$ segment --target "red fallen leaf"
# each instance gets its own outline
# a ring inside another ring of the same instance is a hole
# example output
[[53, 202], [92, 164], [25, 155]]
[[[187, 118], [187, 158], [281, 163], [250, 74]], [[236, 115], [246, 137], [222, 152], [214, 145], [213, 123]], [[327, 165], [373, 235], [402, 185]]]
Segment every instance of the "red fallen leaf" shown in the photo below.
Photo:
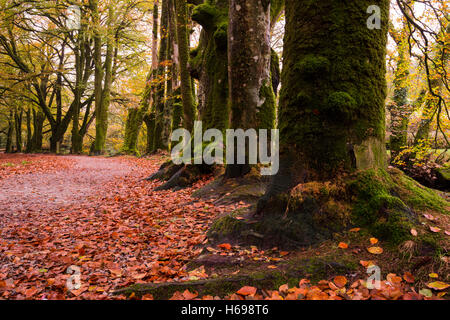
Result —
[[414, 293], [407, 293], [403, 295], [402, 300], [422, 300], [422, 296], [420, 294]]
[[446, 229], [445, 234], [448, 236], [450, 236], [450, 231], [447, 231]]
[[282, 257], [289, 255], [289, 252], [285, 251], [281, 251], [280, 254], [281, 258]]
[[243, 296], [254, 296], [256, 294], [257, 290], [257, 288], [249, 286], [244, 286], [236, 293]]
[[342, 249], [347, 249], [348, 248], [348, 244], [343, 242], [339, 243], [338, 247]]
[[358, 228], [354, 228], [349, 230], [351, 232], [358, 232], [362, 229]]
[[408, 283], [414, 283], [415, 281], [415, 279], [413, 275], [409, 272], [405, 272], [403, 276], [403, 279]]
[[226, 243], [218, 245], [219, 248], [229, 251], [233, 248], [232, 247], [229, 243]]
[[434, 221], [436, 219], [433, 215], [427, 214], [423, 214], [423, 215], [427, 220]]
[[24, 295], [25, 293], [26, 298], [30, 298], [35, 295], [38, 291], [36, 287], [32, 286], [34, 287], [28, 288], [30, 289], [25, 290]]
[[373, 245], [377, 244], [379, 241], [378, 239], [374, 238], [370, 238], [370, 243]]
[[279, 288], [279, 292], [282, 293], [286, 293], [289, 289], [289, 288], [288, 284], [283, 284], [285, 285], [281, 285]]
[[346, 277], [344, 276], [336, 276], [334, 279], [334, 283], [337, 287], [342, 288], [346, 285], [348, 281]]
[[142, 296], [142, 300], [154, 300], [154, 298], [152, 294], [147, 294]]
[[438, 233], [442, 230], [440, 228], [434, 227], [430, 227], [430, 230], [435, 233]]
[[197, 296], [198, 298], [198, 293], [191, 293], [190, 291], [186, 289], [183, 293], [184, 294], [182, 294], [185, 300], [192, 300], [196, 298]]

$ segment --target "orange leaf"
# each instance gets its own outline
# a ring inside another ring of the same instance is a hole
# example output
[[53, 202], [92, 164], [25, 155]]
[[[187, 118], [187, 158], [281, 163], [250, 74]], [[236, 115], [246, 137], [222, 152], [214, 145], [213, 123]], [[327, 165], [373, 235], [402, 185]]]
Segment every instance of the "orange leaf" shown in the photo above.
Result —
[[370, 238], [370, 243], [373, 245], [377, 244], [379, 242], [378, 239], [374, 238]]
[[351, 232], [358, 232], [362, 229], [358, 228], [354, 228], [349, 230]]
[[410, 231], [413, 236], [416, 237], [418, 236], [418, 233], [416, 229], [411, 229], [411, 231]]
[[279, 288], [279, 292], [284, 293], [288, 291], [289, 289], [289, 288], [288, 284], [283, 284], [285, 285], [281, 285]]
[[192, 293], [188, 290], [187, 289], [182, 293], [184, 294], [182, 294], [186, 301], [187, 300], [191, 300], [195, 299], [198, 295], [198, 293]]
[[249, 286], [244, 286], [236, 293], [243, 296], [252, 296], [256, 294], [257, 290], [257, 288]]
[[383, 253], [383, 249], [380, 247], [371, 247], [367, 249], [369, 253], [378, 255]]
[[340, 288], [344, 287], [347, 283], [348, 281], [346, 277], [342, 276], [337, 276], [334, 278], [334, 282], [336, 286]]
[[342, 242], [340, 243], [339, 243], [338, 247], [342, 249], [347, 249], [348, 248], [348, 244], [347, 244], [343, 242]]
[[232, 246], [228, 243], [226, 243], [218, 245], [219, 248], [226, 250], [229, 250], [227, 251], [231, 250]]
[[403, 278], [406, 282], [410, 283], [414, 283], [415, 282], [415, 278], [414, 277], [411, 273], [407, 272], [405, 272], [405, 275], [404, 273]]

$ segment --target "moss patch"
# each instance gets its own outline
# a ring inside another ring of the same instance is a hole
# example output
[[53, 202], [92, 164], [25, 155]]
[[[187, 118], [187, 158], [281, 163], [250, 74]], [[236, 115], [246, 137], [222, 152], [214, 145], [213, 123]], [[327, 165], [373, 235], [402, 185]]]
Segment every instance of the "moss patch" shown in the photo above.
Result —
[[334, 181], [322, 182], [311, 182], [299, 185], [287, 193], [283, 193], [271, 198], [265, 208], [271, 209], [261, 217], [252, 217], [248, 212], [237, 219], [235, 214], [225, 216], [217, 220], [210, 229], [209, 236], [212, 241], [217, 241], [234, 239], [241, 243], [249, 243], [267, 247], [275, 245], [288, 248], [293, 247], [302, 247], [321, 242], [327, 239], [332, 239], [338, 234], [355, 226], [364, 228], [367, 232], [393, 246], [398, 245], [409, 240], [426, 241], [420, 237], [414, 239], [410, 232], [412, 228], [418, 229], [422, 227], [418, 217], [421, 210], [426, 209], [432, 212], [444, 212], [450, 204], [432, 190], [422, 187], [399, 171], [394, 169], [388, 172], [380, 169], [362, 171], [352, 175], [340, 177]]

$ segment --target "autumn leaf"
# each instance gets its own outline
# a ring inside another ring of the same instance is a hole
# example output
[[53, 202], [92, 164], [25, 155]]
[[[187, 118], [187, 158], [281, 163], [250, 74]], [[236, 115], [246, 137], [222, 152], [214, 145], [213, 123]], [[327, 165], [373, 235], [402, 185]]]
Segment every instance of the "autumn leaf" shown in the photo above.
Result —
[[336, 276], [334, 279], [334, 283], [337, 287], [342, 288], [346, 285], [348, 281], [346, 277], [342, 276]]
[[196, 298], [197, 296], [198, 298], [198, 293], [194, 292], [196, 293], [191, 293], [190, 291], [186, 289], [183, 293], [184, 294], [182, 294], [185, 300], [192, 300]]
[[358, 228], [354, 228], [349, 230], [351, 232], [358, 232], [362, 229]]
[[223, 249], [228, 251], [232, 249], [232, 247], [229, 243], [226, 243], [218, 245], [219, 248]]
[[369, 253], [373, 254], [378, 255], [383, 253], [383, 249], [380, 247], [371, 247], [367, 249]]
[[416, 237], [418, 236], [418, 233], [416, 229], [411, 229], [410, 231], [413, 236]]
[[437, 282], [434, 282], [427, 284], [428, 287], [435, 290], [440, 290], [438, 291], [444, 290], [450, 287], [450, 285], [446, 283], [439, 281], [435, 281]]
[[414, 283], [415, 281], [415, 279], [413, 275], [409, 272], [405, 272], [403, 276], [403, 279], [408, 283]]
[[343, 249], [347, 249], [348, 248], [348, 244], [343, 242], [340, 242], [338, 246], [339, 248]]
[[430, 230], [435, 233], [439, 233], [441, 230], [442, 229], [435, 227], [431, 227], [430, 225]]
[[243, 296], [252, 296], [256, 294], [257, 290], [257, 288], [249, 286], [244, 286], [236, 293]]
[[437, 273], [430, 273], [429, 276], [431, 278], [435, 278], [435, 279], [439, 277]]
[[370, 238], [370, 243], [373, 245], [377, 244], [379, 241], [378, 239], [374, 238]]

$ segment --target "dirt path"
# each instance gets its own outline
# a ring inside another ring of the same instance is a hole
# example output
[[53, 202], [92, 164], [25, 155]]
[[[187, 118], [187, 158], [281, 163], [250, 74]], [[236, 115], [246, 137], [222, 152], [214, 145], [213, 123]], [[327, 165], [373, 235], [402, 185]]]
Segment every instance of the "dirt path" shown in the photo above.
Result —
[[[161, 156], [139, 159], [129, 157], [107, 158], [7, 155], [0, 155], [0, 298], [13, 299], [114, 299], [112, 292], [117, 288], [140, 282], [179, 280], [190, 276], [183, 266], [202, 250], [195, 247], [204, 242], [206, 230], [213, 219], [226, 209], [213, 206], [212, 202], [202, 202], [191, 197], [192, 192], [207, 183], [208, 178], [187, 190], [153, 192], [160, 182], [142, 180], [158, 169], [165, 159]], [[80, 268], [80, 289], [72, 289], [67, 286], [68, 268], [74, 266]]]
[[102, 186], [111, 181], [119, 177], [124, 177], [133, 172], [135, 165], [112, 159], [98, 158], [75, 156], [68, 156], [63, 159], [72, 163], [72, 167], [59, 169], [57, 163], [55, 163], [55, 171], [49, 172], [38, 172], [12, 176], [0, 181], [0, 217], [16, 215], [22, 212], [28, 212], [56, 210], [62, 207], [88, 200], [89, 196], [96, 194], [102, 190]]

